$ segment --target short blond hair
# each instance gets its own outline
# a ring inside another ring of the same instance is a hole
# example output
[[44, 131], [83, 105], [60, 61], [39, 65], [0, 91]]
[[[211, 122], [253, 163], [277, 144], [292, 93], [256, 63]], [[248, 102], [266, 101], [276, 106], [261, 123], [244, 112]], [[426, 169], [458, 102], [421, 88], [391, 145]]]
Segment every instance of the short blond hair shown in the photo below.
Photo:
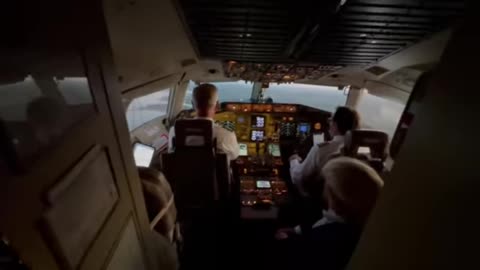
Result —
[[207, 109], [211, 108], [215, 106], [218, 100], [218, 91], [215, 85], [206, 83], [205, 84], [201, 84], [193, 89], [193, 101], [195, 108], [200, 109]]
[[322, 172], [325, 182], [325, 195], [331, 207], [341, 216], [355, 222], [364, 223], [374, 206], [383, 186], [383, 181], [376, 171], [362, 161], [347, 157], [339, 157], [330, 161], [323, 167]]

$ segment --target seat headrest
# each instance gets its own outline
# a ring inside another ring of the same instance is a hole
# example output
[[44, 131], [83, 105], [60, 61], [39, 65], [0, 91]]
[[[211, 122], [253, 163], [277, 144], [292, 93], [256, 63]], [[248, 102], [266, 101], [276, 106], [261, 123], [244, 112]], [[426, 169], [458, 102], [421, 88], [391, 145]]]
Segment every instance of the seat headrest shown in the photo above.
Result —
[[368, 154], [371, 158], [380, 159], [383, 161], [386, 159], [387, 155], [386, 149], [387, 149], [389, 137], [386, 133], [381, 131], [360, 129], [361, 130], [356, 130], [350, 131], [346, 134], [345, 138], [344, 151], [346, 155], [351, 156], [356, 156], [364, 154]]
[[175, 147], [177, 150], [183, 148], [213, 147], [213, 121], [206, 119], [195, 119], [191, 120], [180, 120], [176, 121], [175, 126]]

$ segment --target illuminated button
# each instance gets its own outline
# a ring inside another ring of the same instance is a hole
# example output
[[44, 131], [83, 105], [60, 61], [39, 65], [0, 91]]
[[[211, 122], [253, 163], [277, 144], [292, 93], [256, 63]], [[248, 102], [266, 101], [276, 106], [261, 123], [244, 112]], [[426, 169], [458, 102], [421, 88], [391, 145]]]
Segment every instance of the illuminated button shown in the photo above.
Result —
[[322, 126], [321, 123], [315, 123], [314, 126], [315, 131], [316, 130], [320, 130]]

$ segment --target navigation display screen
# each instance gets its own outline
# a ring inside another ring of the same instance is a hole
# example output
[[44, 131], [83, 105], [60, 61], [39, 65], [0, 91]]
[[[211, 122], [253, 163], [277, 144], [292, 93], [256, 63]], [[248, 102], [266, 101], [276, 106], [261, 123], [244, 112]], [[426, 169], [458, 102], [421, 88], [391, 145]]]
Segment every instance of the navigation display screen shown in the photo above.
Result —
[[264, 128], [265, 126], [265, 117], [263, 116], [254, 115], [253, 117], [252, 115], [252, 127], [255, 128]]
[[149, 167], [153, 157], [155, 150], [156, 149], [152, 147], [144, 144], [139, 143], [135, 143], [134, 146], [133, 153], [134, 151], [134, 159], [137, 167]]
[[268, 150], [270, 154], [274, 157], [280, 157], [281, 155], [280, 148], [279, 144], [269, 144], [268, 146]]
[[308, 123], [300, 123], [298, 126], [298, 133], [301, 134], [308, 134], [310, 131], [310, 124]]
[[264, 139], [264, 134], [265, 134], [263, 130], [252, 130], [251, 133], [251, 141], [263, 141]]
[[240, 143], [239, 146], [239, 156], [248, 156], [248, 148], [247, 144], [243, 143]]
[[270, 181], [264, 180], [260, 180], [256, 182], [256, 187], [260, 189], [265, 188], [271, 188], [271, 184]]

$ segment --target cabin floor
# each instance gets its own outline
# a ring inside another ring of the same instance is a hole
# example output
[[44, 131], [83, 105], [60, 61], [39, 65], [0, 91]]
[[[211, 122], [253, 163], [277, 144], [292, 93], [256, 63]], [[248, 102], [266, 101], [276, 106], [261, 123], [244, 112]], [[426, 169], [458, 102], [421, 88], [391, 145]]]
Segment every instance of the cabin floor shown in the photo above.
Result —
[[196, 228], [206, 232], [213, 233], [210, 235], [202, 233], [191, 238], [187, 234], [185, 245], [180, 260], [181, 270], [200, 269], [201, 265], [209, 269], [265, 269], [271, 268], [275, 252], [275, 244], [274, 233], [277, 226], [273, 222], [257, 221], [259, 222], [242, 221], [241, 222], [220, 228]]

